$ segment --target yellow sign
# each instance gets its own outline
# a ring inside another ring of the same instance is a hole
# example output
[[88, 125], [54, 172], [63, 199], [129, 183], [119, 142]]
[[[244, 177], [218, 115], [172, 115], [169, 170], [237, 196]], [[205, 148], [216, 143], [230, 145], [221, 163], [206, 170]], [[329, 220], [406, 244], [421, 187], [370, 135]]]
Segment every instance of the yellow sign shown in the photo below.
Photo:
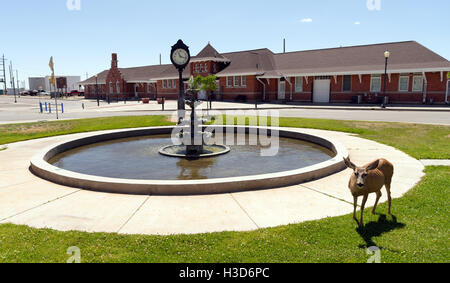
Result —
[[50, 78], [50, 81], [53, 86], [56, 87], [56, 85], [54, 73], [54, 68], [53, 57], [50, 58], [49, 66], [52, 72], [52, 74]]
[[55, 77], [53, 73], [52, 74], [50, 78], [50, 81], [53, 86], [55, 87], [56, 86], [55, 81]]
[[447, 72], [447, 79], [450, 79], [450, 72]]
[[54, 68], [53, 57], [50, 58], [49, 66], [52, 72], [54, 72]]

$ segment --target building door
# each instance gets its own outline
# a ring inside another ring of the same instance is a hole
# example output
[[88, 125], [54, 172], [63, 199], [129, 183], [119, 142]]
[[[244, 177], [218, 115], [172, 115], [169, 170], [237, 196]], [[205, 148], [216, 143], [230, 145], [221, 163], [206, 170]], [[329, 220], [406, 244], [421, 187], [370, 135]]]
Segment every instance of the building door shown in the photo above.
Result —
[[317, 78], [314, 81], [313, 102], [316, 103], [329, 103], [330, 101], [330, 93], [331, 79]]
[[278, 96], [278, 100], [285, 100], [286, 98], [286, 82], [284, 81], [280, 81], [279, 83]]
[[448, 79], [447, 82], [446, 98], [446, 102], [448, 103], [450, 98], [450, 79]]

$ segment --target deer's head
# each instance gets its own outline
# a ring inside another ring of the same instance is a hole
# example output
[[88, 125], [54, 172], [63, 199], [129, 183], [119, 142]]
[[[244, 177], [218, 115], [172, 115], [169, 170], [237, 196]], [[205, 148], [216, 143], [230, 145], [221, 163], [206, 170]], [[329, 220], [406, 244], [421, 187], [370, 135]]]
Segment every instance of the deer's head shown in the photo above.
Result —
[[344, 159], [346, 166], [354, 171], [354, 177], [356, 181], [356, 185], [360, 188], [364, 188], [366, 184], [367, 178], [369, 175], [369, 171], [377, 169], [379, 165], [379, 160], [376, 161], [370, 164], [365, 167], [360, 167], [356, 166], [353, 162], [351, 162], [350, 158], [344, 158]]

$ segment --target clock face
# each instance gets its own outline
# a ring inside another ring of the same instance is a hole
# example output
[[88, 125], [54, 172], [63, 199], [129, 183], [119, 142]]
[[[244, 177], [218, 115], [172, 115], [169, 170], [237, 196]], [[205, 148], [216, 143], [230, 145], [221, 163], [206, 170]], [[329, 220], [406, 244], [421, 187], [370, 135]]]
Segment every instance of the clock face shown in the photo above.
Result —
[[182, 66], [186, 65], [189, 59], [189, 55], [186, 50], [182, 49], [178, 49], [174, 51], [172, 55], [172, 59], [174, 63], [180, 66]]

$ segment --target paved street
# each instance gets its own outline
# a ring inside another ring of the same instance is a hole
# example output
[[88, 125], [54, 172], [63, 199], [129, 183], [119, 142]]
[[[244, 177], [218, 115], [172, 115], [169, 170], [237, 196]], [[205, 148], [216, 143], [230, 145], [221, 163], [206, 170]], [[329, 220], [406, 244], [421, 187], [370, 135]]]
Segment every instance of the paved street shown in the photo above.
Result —
[[[374, 121], [416, 123], [437, 124], [450, 125], [450, 107], [444, 106], [429, 108], [396, 106], [390, 107], [386, 110], [382, 110], [377, 106], [332, 106], [302, 105], [265, 104], [259, 105], [259, 109], [279, 109], [281, 117], [321, 118], [326, 119]], [[144, 115], [171, 115], [176, 109], [176, 101], [167, 101], [164, 113], [162, 107], [153, 101], [146, 105], [135, 102], [121, 102], [108, 104], [102, 101], [98, 108], [96, 101], [79, 98], [62, 99], [58, 101], [64, 104], [64, 114], [59, 114], [60, 119], [67, 119]], [[0, 96], [0, 124], [23, 122], [44, 121], [56, 120], [54, 100], [35, 97], [19, 97], [16, 105], [13, 96]], [[254, 109], [254, 104], [220, 102], [214, 102], [213, 109]], [[39, 114], [39, 101], [52, 103], [52, 113]]]

